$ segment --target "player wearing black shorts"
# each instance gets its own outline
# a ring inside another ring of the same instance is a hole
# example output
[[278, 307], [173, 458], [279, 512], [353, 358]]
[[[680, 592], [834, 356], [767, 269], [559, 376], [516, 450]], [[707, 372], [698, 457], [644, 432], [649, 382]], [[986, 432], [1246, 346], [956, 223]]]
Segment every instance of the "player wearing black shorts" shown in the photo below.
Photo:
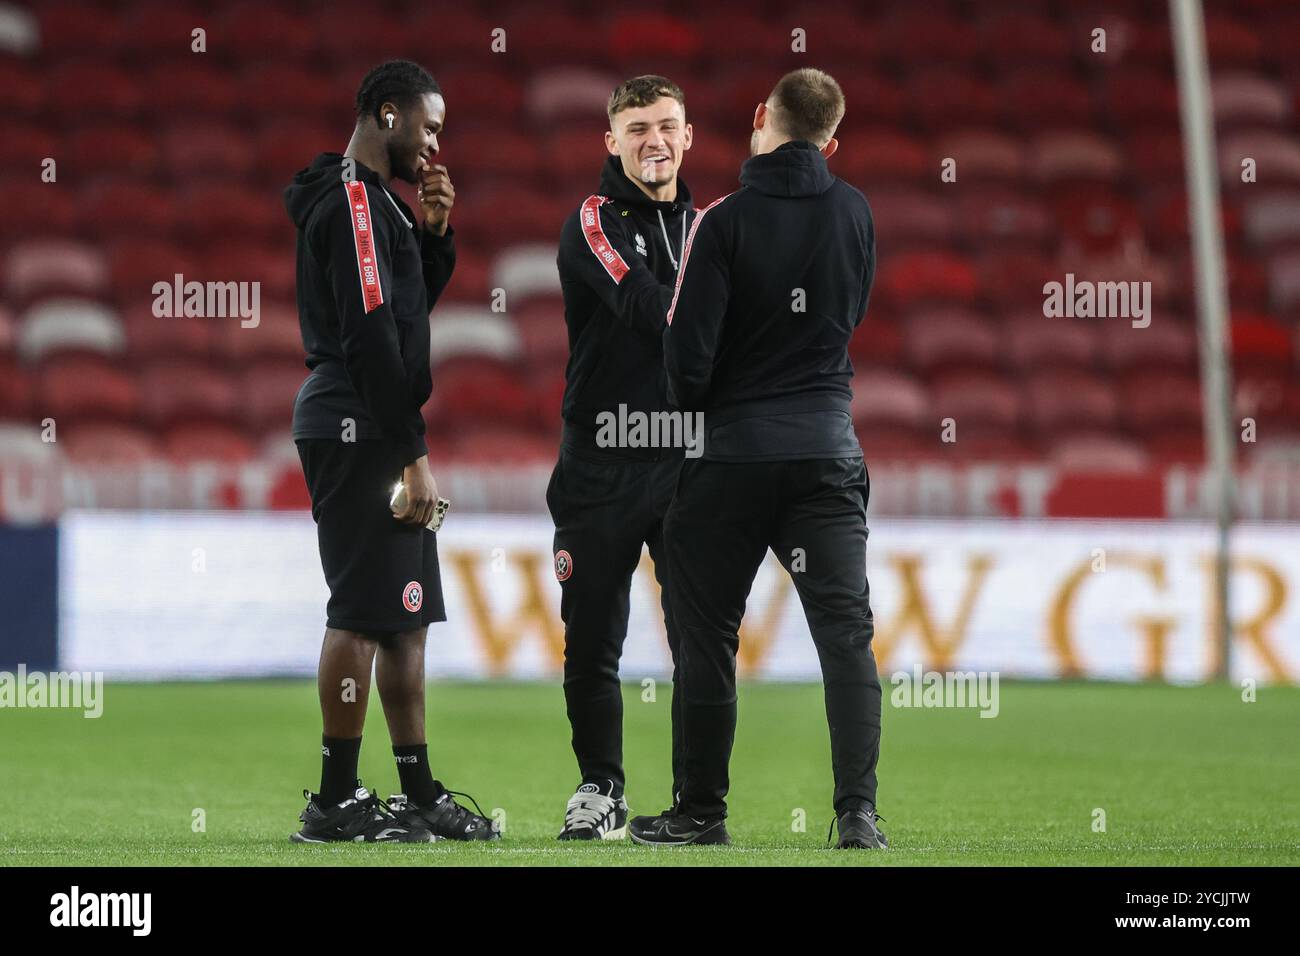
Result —
[[[620, 413], [653, 414], [667, 409], [661, 338], [687, 231], [694, 214], [689, 191], [677, 174], [691, 138], [681, 89], [662, 76], [638, 76], [617, 87], [609, 100], [605, 159], [598, 192], [586, 198], [562, 227], [558, 259], [570, 349], [562, 411], [564, 422], [561, 450], [546, 495], [554, 523], [555, 572], [562, 589], [561, 613], [565, 626], [564, 694], [581, 783], [567, 804], [561, 840], [617, 839], [625, 835], [628, 813], [622, 756], [622, 704], [619, 665], [628, 625], [631, 580], [647, 545], [663, 592], [668, 644], [675, 663], [676, 631], [667, 610], [668, 581], [662, 555], [662, 523], [684, 454], [681, 447], [653, 447], [608, 441], [598, 423]], [[681, 763], [675, 673], [671, 707], [674, 769]]]
[[[392, 60], [367, 73], [356, 96], [356, 127], [344, 154], [320, 154], [285, 190], [285, 204], [297, 228], [297, 301], [309, 375], [295, 399], [293, 430], [317, 523], [320, 556], [330, 595], [317, 681], [323, 720], [321, 785], [309, 798], [295, 842], [429, 842], [436, 838], [489, 839], [499, 836], [485, 817], [460, 806], [430, 771], [425, 734], [424, 663], [427, 624], [445, 619], [435, 533], [427, 529], [438, 497], [428, 461], [421, 408], [431, 393], [429, 313], [451, 276], [456, 259], [449, 218], [455, 194], [445, 167], [433, 164], [446, 109], [439, 85], [421, 66]], [[361, 786], [356, 772], [373, 668], [404, 793], [385, 801]], [[385, 185], [394, 178], [417, 184], [421, 208], [418, 216]], [[390, 495], [400, 481], [408, 501], [396, 514], [389, 509]]]

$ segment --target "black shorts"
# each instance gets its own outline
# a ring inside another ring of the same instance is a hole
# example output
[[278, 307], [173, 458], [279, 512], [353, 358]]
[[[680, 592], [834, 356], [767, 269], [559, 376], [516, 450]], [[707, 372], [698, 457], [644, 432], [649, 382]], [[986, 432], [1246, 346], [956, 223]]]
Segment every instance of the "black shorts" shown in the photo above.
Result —
[[394, 485], [400, 481], [404, 465], [400, 453], [389, 442], [378, 440], [297, 439], [296, 443], [312, 503], [312, 515], [317, 524], [321, 562], [330, 594], [327, 609], [327, 627], [367, 633], [383, 634], [417, 629], [425, 625], [446, 620], [435, 533], [397, 521], [388, 507]]

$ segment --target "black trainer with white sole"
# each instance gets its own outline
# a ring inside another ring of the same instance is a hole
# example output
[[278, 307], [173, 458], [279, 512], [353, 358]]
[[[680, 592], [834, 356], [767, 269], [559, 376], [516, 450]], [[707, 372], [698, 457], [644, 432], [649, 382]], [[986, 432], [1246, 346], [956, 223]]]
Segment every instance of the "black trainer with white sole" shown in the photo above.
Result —
[[640, 816], [632, 819], [629, 825], [629, 833], [633, 841], [643, 845], [666, 846], [706, 845], [727, 845], [731, 842], [722, 817], [707, 819], [693, 818], [671, 809], [655, 816]]
[[316, 794], [303, 790], [308, 803], [299, 818], [304, 825], [300, 831], [291, 835], [291, 841], [299, 843], [360, 842], [393, 843], [434, 843], [435, 836], [427, 827], [411, 826], [398, 820], [385, 803], [358, 783], [354, 795], [333, 806], [323, 805]]
[[629, 809], [624, 797], [612, 797], [613, 785], [611, 780], [583, 783], [568, 801], [563, 829], [558, 836], [558, 840], [618, 840], [626, 837]]
[[[418, 805], [411, 802], [404, 793], [389, 797], [388, 805], [399, 821], [409, 826], [426, 828], [439, 838], [466, 841], [488, 841], [500, 839], [500, 835], [491, 821], [483, 814], [474, 799], [467, 794], [448, 790], [438, 781], [434, 781], [439, 794], [434, 801], [425, 805]], [[453, 799], [453, 795], [462, 796], [471, 801], [479, 812], [475, 813], [460, 805]]]
[[[832, 831], [838, 826], [840, 838], [836, 845], [836, 849], [888, 849], [889, 845], [885, 835], [878, 825], [879, 818], [873, 808], [845, 811], [832, 825]], [[828, 843], [830, 838], [828, 831]]]

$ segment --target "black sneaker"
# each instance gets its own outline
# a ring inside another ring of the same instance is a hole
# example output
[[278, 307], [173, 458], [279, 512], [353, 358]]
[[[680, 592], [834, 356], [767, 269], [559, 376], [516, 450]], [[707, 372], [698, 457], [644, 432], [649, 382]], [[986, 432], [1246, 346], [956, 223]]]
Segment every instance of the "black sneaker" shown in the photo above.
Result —
[[877, 824], [880, 819], [873, 808], [846, 811], [839, 816], [828, 833], [828, 842], [833, 831], [837, 825], [841, 837], [836, 845], [836, 849], [888, 849], [888, 840]]
[[731, 842], [725, 826], [725, 819], [721, 817], [699, 819], [687, 816], [673, 809], [656, 816], [640, 816], [632, 819], [629, 825], [629, 833], [633, 841], [639, 844], [661, 846], [708, 845], [727, 845]]
[[583, 783], [569, 800], [566, 809], [564, 827], [558, 836], [558, 840], [620, 840], [627, 835], [628, 805], [623, 797], [612, 798], [613, 781], [606, 780], [602, 783]]
[[291, 835], [291, 841], [301, 843], [363, 842], [428, 843], [435, 841], [434, 834], [426, 827], [412, 826], [400, 821], [378, 797], [362, 787], [359, 780], [353, 796], [332, 807], [321, 805], [318, 796], [304, 789], [304, 796], [309, 802], [299, 818], [304, 825], [301, 831]]
[[[398, 819], [408, 826], [426, 828], [439, 838], [466, 841], [487, 841], [499, 839], [501, 834], [495, 829], [492, 821], [485, 817], [474, 799], [467, 794], [447, 790], [440, 782], [434, 781], [439, 794], [433, 802], [425, 805], [417, 805], [411, 802], [404, 793], [389, 797], [388, 805]], [[479, 812], [475, 813], [459, 805], [452, 799], [453, 795], [465, 797], [471, 801]]]

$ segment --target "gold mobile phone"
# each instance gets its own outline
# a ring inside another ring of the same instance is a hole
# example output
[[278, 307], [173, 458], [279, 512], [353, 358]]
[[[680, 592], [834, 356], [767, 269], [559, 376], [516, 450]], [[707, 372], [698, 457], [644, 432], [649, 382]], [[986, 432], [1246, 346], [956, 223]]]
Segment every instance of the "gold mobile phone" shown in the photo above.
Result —
[[[435, 503], [434, 514], [426, 526], [428, 530], [436, 532], [440, 529], [451, 504], [449, 500], [440, 496]], [[407, 494], [403, 482], [398, 482], [394, 487], [390, 502], [390, 510], [395, 514], [405, 507], [407, 502]]]

